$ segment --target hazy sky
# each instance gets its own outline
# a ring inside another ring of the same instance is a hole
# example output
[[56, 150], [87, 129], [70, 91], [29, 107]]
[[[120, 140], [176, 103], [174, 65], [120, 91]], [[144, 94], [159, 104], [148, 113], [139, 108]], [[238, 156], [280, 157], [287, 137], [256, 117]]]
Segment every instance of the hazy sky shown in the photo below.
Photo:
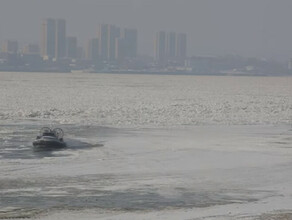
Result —
[[89, 38], [95, 37], [98, 24], [103, 23], [115, 24], [122, 27], [133, 27], [138, 29], [139, 39], [139, 53], [153, 55], [153, 43], [155, 32], [161, 30], [183, 32], [188, 33], [188, 55], [206, 55], [239, 54], [245, 56], [252, 56], [285, 59], [292, 56], [292, 0], [0, 0], [0, 40], [15, 39], [24, 43], [40, 41], [41, 19], [49, 17], [67, 19], [67, 35], [77, 36], [81, 45]]

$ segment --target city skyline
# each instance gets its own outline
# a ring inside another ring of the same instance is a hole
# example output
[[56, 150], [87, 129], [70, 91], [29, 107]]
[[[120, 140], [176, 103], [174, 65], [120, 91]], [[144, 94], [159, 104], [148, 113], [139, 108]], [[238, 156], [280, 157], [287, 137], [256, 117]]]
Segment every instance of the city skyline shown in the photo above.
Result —
[[271, 58], [284, 61], [292, 57], [292, 49], [289, 45], [292, 38], [292, 30], [289, 26], [292, 20], [291, 8], [292, 2], [288, 0], [275, 1], [271, 0], [241, 0], [237, 1], [231, 0], [222, 0], [218, 1], [208, 0], [198, 0], [194, 1], [186, 0], [161, 0], [157, 1], [151, 0], [86, 0], [82, 1], [76, 0], [52, 0], [48, 2], [43, 0], [38, 1], [32, 0], [14, 2], [16, 1], [2, 0], [0, 11], [0, 42], [9, 39], [15, 39], [21, 35], [21, 44], [39, 43], [39, 31], [34, 28], [39, 26], [39, 20], [45, 17], [63, 18], [68, 21], [67, 31], [78, 38], [81, 42], [87, 42], [88, 36], [95, 37], [96, 30], [92, 30], [98, 23], [113, 24], [122, 27], [136, 28], [140, 34], [138, 50], [143, 54], [153, 55], [153, 37], [157, 31], [163, 30], [186, 33], [191, 42], [188, 46], [188, 55], [202, 55], [211, 56], [231, 54], [238, 54], [246, 57]]
[[[28, 48], [34, 46], [34, 55], [36, 52], [36, 47], [38, 47], [39, 54], [45, 59], [53, 59], [57, 60], [61, 58], [77, 58], [78, 49], [82, 48], [82, 54], [83, 58], [91, 60], [96, 52], [95, 59], [111, 61], [117, 60], [122, 56], [132, 58], [138, 55], [145, 55], [138, 52], [138, 29], [126, 27], [122, 28], [112, 24], [101, 24], [97, 25], [95, 37], [87, 37], [86, 41], [80, 43], [80, 39], [67, 33], [67, 21], [62, 18], [42, 18], [41, 23], [40, 34], [41, 38], [39, 42], [35, 41], [31, 41], [23, 43], [20, 38], [16, 39], [17, 38], [8, 39], [1, 42], [1, 52], [6, 52], [6, 47], [13, 44], [12, 48], [17, 48], [13, 53], [30, 53]], [[165, 36], [165, 58], [170, 59], [179, 58], [186, 58], [187, 54], [186, 33], [166, 32], [169, 34]], [[151, 38], [155, 40], [152, 46], [153, 50], [151, 55], [154, 59], [159, 60], [161, 59], [156, 59], [156, 49], [157, 33], [166, 31], [159, 31]], [[166, 45], [170, 44], [168, 37], [173, 34], [175, 39], [172, 39], [172, 48]], [[95, 52], [94, 51], [93, 45], [97, 45], [95, 47], [99, 51]], [[97, 41], [94, 44], [93, 41]]]
[[135, 71], [142, 72], [204, 74], [261, 74], [264, 72], [267, 74], [290, 74], [291, 70], [291, 59], [286, 60], [286, 62], [278, 62], [273, 60], [255, 59], [236, 55], [220, 56], [188, 56], [187, 52], [188, 48], [188, 38], [186, 33], [170, 31], [158, 31], [153, 38], [153, 56], [144, 56], [138, 53], [138, 29], [120, 27], [113, 24], [99, 24], [93, 37], [88, 36], [88, 40], [80, 45], [80, 40], [67, 31], [67, 21], [64, 19], [43, 18], [39, 28], [41, 37], [41, 44], [36, 44], [31, 42], [24, 45], [19, 44], [17, 40], [7, 40], [3, 42], [0, 55], [0, 69], [6, 71], [42, 71], [65, 72], [77, 71], [108, 72], [131, 72]]
[[0, 220], [87, 220], [126, 220], [130, 219], [173, 220], [292, 220], [292, 32], [292, 0], [0, 0], [0, 203]]
[[[124, 51], [127, 47], [127, 51], [122, 52], [128, 57], [134, 57], [138, 55], [138, 33], [137, 29], [128, 27], [122, 28], [112, 24], [99, 24], [97, 28], [97, 33], [95, 37], [88, 37], [86, 41], [80, 44], [80, 40], [78, 38], [67, 33], [67, 22], [65, 19], [43, 18], [41, 24], [41, 32], [40, 30], [41, 39], [38, 43], [32, 41], [21, 44], [21, 39], [8, 39], [1, 42], [1, 52], [7, 51], [3, 48], [7, 47], [7, 43], [14, 44], [17, 48], [14, 52], [19, 52], [26, 53], [28, 47], [34, 45], [34, 47], [38, 46], [40, 55], [46, 59], [55, 58], [55, 59], [68, 57], [75, 58], [77, 57], [77, 46], [81, 47], [84, 51], [84, 58], [88, 57], [88, 45], [93, 39], [98, 40], [98, 57], [105, 60], [115, 60], [120, 53], [117, 50], [119, 44], [124, 44], [121, 46]], [[186, 58], [187, 54], [186, 33], [182, 33], [159, 31], [153, 36], [154, 42], [152, 55], [156, 60], [157, 52], [156, 50], [157, 38], [158, 33], [165, 33], [164, 40], [165, 47], [164, 56], [171, 59], [177, 57]], [[116, 41], [118, 38], [124, 38], [124, 41]], [[69, 52], [71, 55], [67, 56]], [[73, 52], [75, 55], [71, 56]]]
[[[67, 22], [65, 19], [43, 18], [40, 31], [41, 39], [39, 44], [31, 42], [23, 45], [19, 44], [20, 40], [8, 40], [1, 42], [2, 44], [1, 52], [7, 53], [39, 54], [45, 60], [56, 60], [64, 58], [81, 59], [108, 61], [113, 61], [122, 60], [125, 58], [135, 58], [138, 54], [138, 33], [137, 29], [131, 28], [122, 28], [112, 24], [99, 24], [97, 30], [95, 37], [89, 38], [85, 43], [81, 43], [76, 36], [72, 36], [67, 33]], [[187, 37], [185, 33], [178, 33], [161, 31], [157, 33], [164, 33], [164, 59], [157, 59], [157, 40], [154, 36], [153, 50], [154, 54], [153, 58], [159, 61], [173, 60], [177, 59], [184, 60], [187, 56]], [[79, 47], [83, 48], [82, 57], [77, 55]], [[10, 50], [10, 52], [8, 48], [14, 48]]]
[[154, 45], [154, 53], [155, 60], [156, 60], [163, 63], [163, 62], [174, 61], [182, 61], [186, 59], [187, 57], [187, 35], [184, 33], [167, 32], [163, 31], [160, 31], [156, 33], [156, 35]]
[[[137, 29], [127, 28], [121, 28], [111, 24], [99, 24], [97, 30], [95, 37], [89, 38], [84, 45], [80, 45], [80, 42], [76, 36], [69, 36], [66, 30], [67, 23], [65, 19], [59, 19], [47, 18], [42, 20], [41, 31], [41, 42], [39, 46], [42, 49], [40, 54], [44, 60], [57, 60], [65, 58], [80, 59], [86, 59], [93, 62], [104, 61], [108, 61], [110, 62], [119, 60], [121, 61], [126, 58], [135, 58], [138, 53], [137, 49], [138, 39], [138, 34]], [[2, 48], [2, 52], [8, 52], [9, 46], [14, 49], [13, 53], [26, 53], [27, 49], [19, 50], [17, 41], [8, 40], [8, 41], [3, 42]], [[78, 56], [78, 49], [82, 49], [82, 51]], [[26, 47], [29, 45], [33, 45], [32, 43], [24, 45]]]

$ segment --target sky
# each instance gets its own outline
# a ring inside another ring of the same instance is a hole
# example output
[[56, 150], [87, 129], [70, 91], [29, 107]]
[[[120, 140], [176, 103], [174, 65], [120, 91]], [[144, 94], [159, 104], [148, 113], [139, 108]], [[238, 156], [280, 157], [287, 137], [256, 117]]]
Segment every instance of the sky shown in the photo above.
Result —
[[205, 56], [212, 56], [236, 54], [241, 56], [285, 60], [292, 57], [292, 0], [0, 0], [0, 41], [12, 39], [25, 43], [40, 42], [42, 18], [64, 18], [67, 22], [67, 36], [78, 36], [79, 43], [82, 47], [87, 40], [96, 36], [97, 28], [100, 23], [114, 24], [121, 27], [138, 28], [138, 54], [153, 55], [155, 50], [153, 45], [155, 33], [161, 30], [187, 33], [188, 41], [188, 55]]

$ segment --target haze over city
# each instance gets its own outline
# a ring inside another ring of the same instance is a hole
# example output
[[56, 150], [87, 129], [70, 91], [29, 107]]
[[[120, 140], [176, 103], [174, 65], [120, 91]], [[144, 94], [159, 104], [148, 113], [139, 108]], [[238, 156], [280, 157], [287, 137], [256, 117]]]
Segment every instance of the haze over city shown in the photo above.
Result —
[[0, 219], [63, 220], [127, 220], [131, 219], [166, 220], [292, 220], [292, 126], [292, 0], [0, 0]]
[[213, 56], [231, 54], [237, 54], [248, 57], [269, 58], [286, 61], [292, 57], [292, 48], [291, 44], [292, 32], [290, 25], [292, 18], [292, 2], [288, 0], [246, 0], [242, 1], [226, 0], [215, 1], [211, 0], [157, 0], [85, 0], [81, 1], [75, 0], [53, 0], [49, 1], [41, 0], [28, 0], [24, 1], [8, 0], [2, 0], [0, 10], [0, 41], [14, 39], [24, 44], [32, 42], [40, 43], [40, 30], [42, 18], [50, 17], [67, 19], [67, 35], [77, 36], [80, 44], [91, 38], [96, 36], [98, 24], [102, 23], [113, 24], [124, 27], [136, 28], [139, 34], [138, 53], [153, 56], [153, 42], [156, 32], [162, 30], [186, 33], [188, 37], [188, 56]]

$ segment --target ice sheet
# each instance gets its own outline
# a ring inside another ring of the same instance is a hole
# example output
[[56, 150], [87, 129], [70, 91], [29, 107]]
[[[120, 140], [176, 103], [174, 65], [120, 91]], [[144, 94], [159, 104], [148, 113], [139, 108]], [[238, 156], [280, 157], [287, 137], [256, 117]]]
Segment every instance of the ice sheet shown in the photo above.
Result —
[[292, 106], [292, 77], [243, 77], [187, 76], [143, 75], [88, 74], [26, 73], [0, 73], [0, 120], [47, 119], [62, 123], [85, 124], [94, 124], [118, 127], [162, 127], [192, 125], [217, 124], [237, 125], [246, 124], [291, 124]]
[[182, 129], [173, 128], [163, 129], [113, 129], [90, 126], [75, 128], [68, 127], [64, 128], [72, 134], [71, 138], [80, 133], [82, 140], [87, 138], [104, 143], [100, 147], [69, 148], [55, 152], [48, 156], [38, 152], [40, 157], [28, 158], [12, 158], [6, 157], [0, 160], [1, 186], [0, 195], [2, 208], [15, 207], [11, 211], [1, 212], [5, 216], [17, 213], [21, 216], [30, 213], [31, 217], [39, 212], [44, 213], [49, 212], [49, 216], [36, 217], [43, 219], [139, 219], [239, 219], [243, 216], [250, 217], [278, 210], [287, 210], [292, 202], [292, 194], [290, 186], [292, 182], [291, 174], [291, 148], [292, 144], [291, 129], [287, 126], [201, 126]]
[[[0, 218], [23, 217], [48, 220], [61, 219], [228, 219], [266, 219], [290, 217], [292, 200], [291, 152], [292, 146], [292, 95], [292, 77], [219, 77], [92, 74], [20, 73], [0, 73]], [[33, 150], [31, 144], [41, 126], [62, 126], [65, 131], [69, 147], [60, 151], [41, 152]]]

